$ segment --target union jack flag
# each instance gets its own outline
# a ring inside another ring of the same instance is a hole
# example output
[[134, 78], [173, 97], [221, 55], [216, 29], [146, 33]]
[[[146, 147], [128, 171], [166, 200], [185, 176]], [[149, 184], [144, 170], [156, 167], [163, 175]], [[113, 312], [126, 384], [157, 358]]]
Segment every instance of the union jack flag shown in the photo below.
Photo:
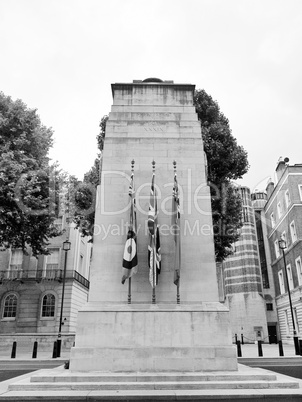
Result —
[[158, 283], [158, 275], [160, 274], [161, 268], [160, 240], [159, 229], [157, 221], [158, 212], [157, 207], [157, 196], [156, 189], [154, 185], [155, 174], [153, 173], [151, 185], [150, 198], [148, 221], [149, 238], [148, 253], [149, 275], [149, 280], [153, 289]]
[[174, 235], [175, 249], [174, 273], [174, 284], [178, 286], [180, 278], [181, 256], [180, 231], [180, 208], [179, 195], [177, 177], [175, 172], [174, 179], [174, 183], [172, 199], [172, 227]]

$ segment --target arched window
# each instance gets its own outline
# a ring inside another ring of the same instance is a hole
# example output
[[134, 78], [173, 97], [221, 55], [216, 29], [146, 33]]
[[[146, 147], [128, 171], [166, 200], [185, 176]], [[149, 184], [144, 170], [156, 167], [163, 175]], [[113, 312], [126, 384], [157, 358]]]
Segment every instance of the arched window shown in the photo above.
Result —
[[7, 295], [4, 301], [3, 308], [3, 313], [2, 318], [14, 318], [16, 317], [17, 309], [17, 302], [18, 300], [16, 295], [11, 293], [12, 294]]
[[53, 294], [49, 293], [45, 295], [42, 300], [42, 307], [41, 316], [44, 317], [54, 317], [55, 313], [55, 297]]

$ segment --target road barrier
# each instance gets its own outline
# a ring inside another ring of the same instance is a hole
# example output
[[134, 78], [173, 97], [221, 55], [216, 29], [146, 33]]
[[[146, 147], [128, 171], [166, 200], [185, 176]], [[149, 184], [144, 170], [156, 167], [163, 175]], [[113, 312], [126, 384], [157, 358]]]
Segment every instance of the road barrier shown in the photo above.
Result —
[[263, 357], [262, 345], [262, 341], [260, 339], [258, 342], [258, 355], [259, 357]]
[[54, 341], [53, 350], [52, 358], [57, 358], [57, 341]]
[[239, 340], [237, 340], [237, 355], [238, 357], [242, 357], [241, 345]]
[[17, 343], [15, 340], [13, 343], [11, 355], [11, 358], [15, 358], [16, 356]]
[[36, 340], [34, 343], [32, 355], [32, 358], [37, 358], [38, 343]]
[[281, 339], [278, 343], [279, 347], [279, 355], [280, 357], [284, 356], [283, 345]]

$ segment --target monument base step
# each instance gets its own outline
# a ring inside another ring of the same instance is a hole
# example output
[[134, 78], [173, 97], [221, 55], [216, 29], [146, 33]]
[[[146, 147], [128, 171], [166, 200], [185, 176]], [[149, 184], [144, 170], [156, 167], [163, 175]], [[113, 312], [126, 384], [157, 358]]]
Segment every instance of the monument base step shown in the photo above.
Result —
[[174, 401], [218, 401], [222, 400], [237, 401], [263, 401], [267, 402], [284, 401], [302, 401], [302, 389], [298, 380], [261, 369], [257, 369], [239, 365], [239, 370], [235, 372], [185, 373], [113, 373], [115, 374], [96, 372], [89, 373], [81, 372], [70, 372], [62, 367], [50, 370], [41, 370], [9, 385], [7, 391], [0, 394], [0, 402], [9, 401], [31, 401], [35, 400], [48, 401], [118, 401], [134, 401], [139, 402], [148, 401], [152, 402], [165, 400]]

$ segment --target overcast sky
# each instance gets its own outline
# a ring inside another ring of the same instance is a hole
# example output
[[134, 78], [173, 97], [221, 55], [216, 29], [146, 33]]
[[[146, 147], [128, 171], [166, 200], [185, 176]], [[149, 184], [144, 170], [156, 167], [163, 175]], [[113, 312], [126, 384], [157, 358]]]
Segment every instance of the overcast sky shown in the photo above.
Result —
[[0, 0], [0, 90], [14, 99], [20, 98], [31, 108], [37, 108], [43, 124], [53, 127], [55, 144], [50, 156], [59, 162], [62, 168], [81, 179], [92, 165], [97, 153], [96, 137], [100, 118], [109, 112], [112, 102], [111, 83], [156, 77], [174, 82], [195, 84], [197, 89], [204, 89], [218, 102], [223, 113], [228, 117], [233, 134], [249, 155], [250, 170], [239, 183], [253, 188], [265, 188], [268, 177], [273, 177], [277, 161], [280, 156], [289, 157], [291, 164], [302, 163], [301, 119], [302, 99], [302, 0], [78, 0]]

